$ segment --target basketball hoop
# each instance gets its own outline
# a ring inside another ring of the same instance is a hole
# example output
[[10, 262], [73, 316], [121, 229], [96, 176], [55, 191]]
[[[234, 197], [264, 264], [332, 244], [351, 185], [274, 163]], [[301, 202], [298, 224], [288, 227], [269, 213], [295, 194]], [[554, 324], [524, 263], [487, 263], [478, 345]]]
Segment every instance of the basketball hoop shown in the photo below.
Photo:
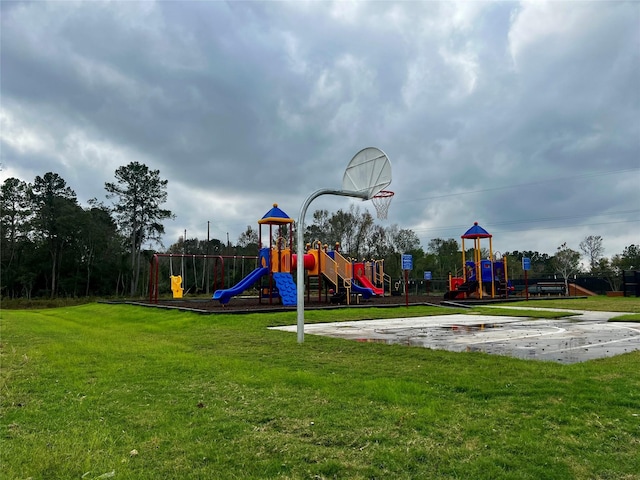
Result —
[[[374, 199], [374, 205], [378, 201], [375, 197], [380, 197], [380, 206], [376, 205], [378, 218], [386, 218], [388, 208], [393, 192], [382, 192], [391, 182], [391, 165], [385, 153], [374, 147], [367, 147], [358, 152], [351, 160], [344, 173], [341, 190], [321, 189], [311, 194], [305, 201], [300, 210], [296, 233], [298, 258], [302, 258], [304, 254], [304, 220], [307, 209], [312, 201], [322, 195], [334, 195], [358, 198], [365, 200]], [[296, 270], [297, 288], [296, 296], [297, 306], [297, 337], [298, 343], [304, 343], [304, 313], [305, 283], [303, 261], [298, 261]]]
[[371, 200], [376, 210], [378, 219], [387, 219], [388, 209], [394, 195], [393, 191], [382, 190], [372, 197]]

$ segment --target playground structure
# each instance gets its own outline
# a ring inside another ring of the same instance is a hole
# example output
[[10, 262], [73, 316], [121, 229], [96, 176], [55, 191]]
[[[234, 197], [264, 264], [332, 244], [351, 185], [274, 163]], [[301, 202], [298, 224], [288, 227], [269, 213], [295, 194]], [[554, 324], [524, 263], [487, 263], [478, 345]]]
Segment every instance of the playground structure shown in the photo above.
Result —
[[[251, 273], [231, 288], [216, 290], [212, 298], [226, 305], [232, 297], [239, 295], [266, 276], [268, 281], [267, 290], [270, 304], [272, 300], [272, 292], [279, 291], [283, 305], [295, 305], [295, 285], [290, 272], [293, 259], [290, 246], [292, 237], [291, 228], [293, 220], [275, 204], [258, 222], [259, 228], [259, 246], [258, 265]], [[274, 241], [273, 227], [277, 226], [277, 234], [274, 247], [262, 247], [262, 225], [269, 225], [269, 239], [270, 243]], [[289, 239], [283, 236], [283, 226], [289, 226]], [[259, 298], [263, 297], [262, 292]]]
[[[266, 298], [270, 304], [274, 299], [279, 297], [283, 306], [297, 306], [297, 288], [291, 272], [298, 268], [298, 255], [293, 253], [293, 220], [275, 204], [258, 222], [259, 230], [260, 247], [257, 267], [238, 283], [231, 288], [215, 290], [212, 298], [225, 305], [235, 296], [239, 295], [259, 282], [259, 302]], [[315, 242], [314, 246], [307, 244], [302, 259], [302, 264], [307, 276], [307, 285], [311, 285], [312, 278], [317, 288], [318, 300], [322, 301], [323, 293], [326, 301], [343, 298], [348, 305], [353, 294], [360, 295], [364, 298], [384, 295], [385, 280], [390, 286], [390, 279], [384, 275], [383, 261], [362, 262], [354, 263], [340, 254], [338, 243], [332, 251], [320, 242]], [[262, 243], [262, 225], [269, 225], [268, 237], [270, 245], [265, 247]], [[311, 288], [306, 288], [307, 298], [311, 297]], [[327, 282], [330, 287], [322, 289]], [[333, 291], [331, 300], [328, 296]]]
[[[324, 292], [325, 302], [330, 294], [330, 302], [339, 303], [345, 302], [350, 305], [352, 296], [356, 294], [356, 302], [360, 297], [368, 299], [374, 296], [385, 296], [385, 285], [389, 285], [388, 291], [390, 292], [391, 278], [384, 274], [384, 260], [354, 262], [344, 257], [340, 252], [340, 246], [337, 242], [333, 250], [329, 250], [329, 246], [318, 241], [313, 246], [309, 243], [305, 247], [305, 258], [310, 254], [314, 262], [305, 263], [305, 269], [307, 273], [307, 299], [310, 299], [313, 284], [316, 288], [318, 301], [322, 301]], [[323, 290], [323, 285], [329, 284]]]
[[[449, 286], [444, 298], [451, 299], [481, 298], [488, 297], [493, 298], [508, 297], [509, 291], [507, 273], [507, 261], [505, 257], [497, 261], [493, 256], [492, 235], [474, 221], [474, 225], [461, 236], [462, 242], [463, 277], [454, 277], [449, 273]], [[474, 241], [473, 254], [473, 260], [466, 260], [465, 239], [470, 239]], [[489, 259], [481, 259], [481, 239], [489, 239]]]
[[[390, 202], [394, 196], [392, 191], [384, 190], [391, 182], [391, 165], [386, 153], [375, 147], [366, 147], [356, 153], [347, 166], [343, 175], [342, 186], [339, 190], [325, 188], [315, 191], [306, 198], [299, 212], [296, 237], [297, 258], [304, 259], [294, 264], [294, 257], [291, 251], [291, 232], [289, 228], [289, 243], [285, 245], [280, 234], [276, 241], [274, 260], [273, 256], [274, 248], [263, 250], [261, 233], [260, 237], [260, 251], [258, 267], [238, 285], [230, 289], [214, 291], [214, 297], [223, 303], [269, 274], [269, 298], [273, 297], [273, 283], [277, 287], [279, 296], [289, 304], [296, 305], [297, 317], [296, 327], [298, 343], [304, 343], [304, 314], [305, 270], [314, 270], [316, 265], [304, 264], [308, 254], [314, 257], [311, 251], [305, 253], [304, 236], [305, 216], [308, 208], [315, 199], [323, 195], [330, 195], [357, 198], [363, 200], [372, 200], [379, 218], [386, 218]], [[150, 299], [155, 295], [157, 303], [157, 268], [155, 275], [150, 275]], [[273, 217], [274, 223], [270, 224], [270, 231], [273, 224], [277, 224], [280, 230], [285, 225], [293, 223], [289, 217]], [[345, 276], [343, 283], [345, 289], [351, 291], [355, 283]], [[283, 298], [283, 291], [295, 287], [296, 300], [293, 304], [290, 293], [285, 293]], [[376, 268], [376, 276], [385, 277], [380, 264], [380, 268]], [[291, 268], [296, 269], [296, 283], [292, 281]], [[151, 277], [155, 278], [155, 289], [151, 284]], [[384, 290], [383, 285], [375, 285], [376, 287]], [[316, 259], [320, 268], [320, 256]], [[176, 288], [176, 295], [182, 293]], [[274, 241], [270, 233], [270, 243]], [[367, 272], [366, 265], [363, 270]]]

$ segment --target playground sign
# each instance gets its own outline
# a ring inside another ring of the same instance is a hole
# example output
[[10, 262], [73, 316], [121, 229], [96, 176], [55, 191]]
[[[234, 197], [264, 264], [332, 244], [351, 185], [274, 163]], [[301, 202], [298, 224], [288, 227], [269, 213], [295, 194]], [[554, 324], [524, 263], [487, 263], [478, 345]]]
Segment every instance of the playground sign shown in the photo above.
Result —
[[429, 294], [429, 290], [430, 282], [432, 279], [432, 272], [430, 271], [424, 271], [424, 278], [426, 285], [426, 292], [428, 296]]
[[522, 267], [524, 271], [525, 287], [525, 296], [527, 301], [529, 300], [528, 279], [528, 271], [530, 270], [531, 266], [530, 258], [524, 257], [522, 259]]
[[405, 270], [412, 270], [413, 268], [413, 259], [411, 254], [402, 254], [402, 269]]
[[404, 278], [405, 300], [406, 305], [408, 308], [408, 271], [413, 269], [413, 258], [411, 254], [403, 254], [401, 259], [402, 263], [402, 268], [404, 272]]

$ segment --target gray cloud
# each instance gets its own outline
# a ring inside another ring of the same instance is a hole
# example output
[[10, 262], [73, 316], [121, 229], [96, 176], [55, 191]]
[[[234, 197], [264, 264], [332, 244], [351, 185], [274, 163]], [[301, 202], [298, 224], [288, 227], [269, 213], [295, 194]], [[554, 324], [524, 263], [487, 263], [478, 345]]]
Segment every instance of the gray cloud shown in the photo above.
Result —
[[[247, 225], [253, 225], [276, 202], [293, 217], [309, 194], [320, 188], [338, 188], [347, 162], [359, 149], [371, 145], [381, 147], [392, 159], [395, 195], [388, 221], [416, 231], [425, 247], [432, 237], [458, 238], [476, 220], [494, 235], [499, 250], [538, 250], [551, 253], [565, 240], [573, 249], [588, 234], [604, 236], [608, 256], [640, 240], [640, 47], [638, 43], [639, 5], [632, 2], [357, 2], [78, 2], [2, 3], [1, 158], [4, 176], [17, 176], [28, 181], [50, 170], [61, 174], [83, 202], [92, 197], [104, 198], [104, 181], [112, 181], [114, 169], [131, 161], [143, 161], [169, 179], [169, 206], [179, 217], [167, 224], [169, 244], [185, 229], [203, 238], [209, 219], [220, 239], [228, 232], [233, 241]], [[311, 208], [346, 208], [350, 200], [324, 198]]]

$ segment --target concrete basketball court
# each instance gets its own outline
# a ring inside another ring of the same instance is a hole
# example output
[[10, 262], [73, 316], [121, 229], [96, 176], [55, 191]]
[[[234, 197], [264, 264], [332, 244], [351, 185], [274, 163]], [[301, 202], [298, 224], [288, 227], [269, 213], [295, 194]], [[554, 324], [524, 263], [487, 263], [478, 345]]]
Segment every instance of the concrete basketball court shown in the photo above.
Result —
[[[305, 325], [305, 334], [320, 335], [364, 342], [377, 342], [389, 344], [399, 344], [459, 352], [482, 352], [534, 360], [552, 361], [569, 364], [618, 355], [640, 349], [640, 324], [631, 322], [607, 322], [609, 318], [625, 314], [618, 312], [599, 312], [540, 308], [539, 310], [567, 311], [567, 316], [559, 319], [528, 319], [524, 317], [473, 315], [456, 314], [436, 316], [312, 324]], [[296, 325], [272, 328], [290, 332], [297, 332]]]

